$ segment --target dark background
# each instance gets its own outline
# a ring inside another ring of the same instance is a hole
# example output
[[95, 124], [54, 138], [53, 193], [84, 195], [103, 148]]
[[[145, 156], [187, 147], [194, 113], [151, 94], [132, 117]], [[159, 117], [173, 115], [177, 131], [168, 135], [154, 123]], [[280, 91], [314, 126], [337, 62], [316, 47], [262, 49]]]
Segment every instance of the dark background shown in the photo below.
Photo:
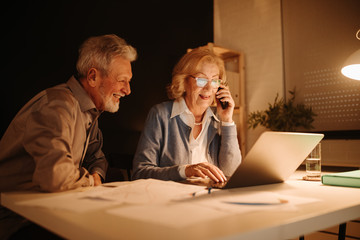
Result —
[[1, 21], [2, 41], [2, 81], [0, 93], [1, 99], [1, 119], [0, 136], [2, 136], [12, 119], [24, 104], [40, 91], [44, 89], [67, 81], [74, 72], [78, 48], [85, 39], [91, 36], [113, 33], [123, 38], [138, 50], [138, 60], [133, 63], [133, 78], [131, 84], [132, 94], [121, 99], [120, 110], [116, 114], [104, 113], [100, 118], [99, 123], [104, 136], [104, 151], [106, 155], [113, 154], [133, 154], [148, 112], [153, 105], [167, 100], [166, 87], [171, 81], [172, 68], [187, 49], [203, 45], [213, 41], [213, 0], [151, 1], [106, 1], [25, 1], [19, 2], [13, 1], [2, 7]]

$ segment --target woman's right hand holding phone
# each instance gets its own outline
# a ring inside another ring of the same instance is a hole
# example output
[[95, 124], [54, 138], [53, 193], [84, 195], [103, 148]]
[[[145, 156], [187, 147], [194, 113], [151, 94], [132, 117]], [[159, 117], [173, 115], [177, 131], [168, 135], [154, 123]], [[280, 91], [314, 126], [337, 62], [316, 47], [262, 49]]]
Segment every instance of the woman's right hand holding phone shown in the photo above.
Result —
[[[233, 118], [233, 112], [235, 105], [234, 101], [229, 90], [229, 88], [223, 85], [221, 85], [215, 95], [217, 104], [217, 111], [221, 120], [221, 121], [226, 122], [233, 122], [232, 116]], [[224, 103], [227, 102], [227, 104], [223, 104], [224, 106], [227, 105], [226, 108], [223, 108], [223, 106], [221, 106], [221, 103]]]

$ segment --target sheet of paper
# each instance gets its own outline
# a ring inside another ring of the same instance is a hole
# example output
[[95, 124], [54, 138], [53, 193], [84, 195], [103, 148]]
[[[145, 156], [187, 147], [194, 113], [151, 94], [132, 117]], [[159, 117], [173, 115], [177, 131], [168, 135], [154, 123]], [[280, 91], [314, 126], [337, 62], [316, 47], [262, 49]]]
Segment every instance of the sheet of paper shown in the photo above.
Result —
[[176, 198], [172, 198], [169, 202], [161, 204], [133, 205], [127, 205], [106, 211], [107, 213], [121, 217], [129, 218], [141, 221], [164, 225], [170, 227], [179, 228], [199, 222], [210, 221], [216, 219], [220, 219], [235, 214], [256, 211], [265, 211], [269, 210], [284, 211], [297, 211], [297, 205], [319, 201], [318, 199], [305, 198], [286, 195], [280, 195], [272, 192], [254, 191], [230, 192], [216, 189], [210, 194], [203, 190], [199, 191], [199, 195], [191, 196], [187, 194]]
[[88, 192], [86, 196], [98, 196], [104, 198], [108, 200], [117, 201], [121, 200], [122, 203], [135, 204], [161, 203], [170, 201], [171, 199], [178, 198], [183, 196], [188, 197], [192, 196], [192, 193], [205, 190], [205, 187], [201, 186], [191, 185], [187, 184], [183, 184], [171, 181], [164, 181], [152, 179], [147, 179], [145, 180], [140, 180], [134, 181], [126, 185], [114, 188], [106, 189], [106, 192]]
[[72, 193], [53, 194], [49, 197], [38, 198], [32, 200], [28, 200], [17, 203], [19, 205], [44, 208], [51, 209], [58, 209], [63, 210], [80, 213], [85, 212], [92, 211], [119, 204], [122, 201], [114, 201], [99, 197], [95, 196], [87, 196], [87, 192], [70, 192]]
[[111, 185], [90, 188], [86, 191], [78, 192], [69, 192], [50, 194], [51, 196], [20, 202], [17, 204], [22, 205], [52, 209], [58, 209], [75, 212], [83, 212], [92, 211], [124, 203], [133, 204], [165, 203], [176, 198], [185, 196], [190, 197], [192, 193], [204, 190], [204, 187], [179, 183], [170, 181], [165, 181], [150, 179], [133, 181], [119, 186], [109, 187]]
[[196, 201], [194, 201], [194, 204], [204, 206], [221, 211], [225, 211], [235, 213], [243, 213], [253, 211], [258, 211], [271, 210], [275, 209], [278, 211], [294, 211], [298, 210], [297, 205], [319, 201], [318, 199], [314, 199], [291, 196], [292, 195], [283, 195], [271, 192], [261, 191], [243, 191], [238, 193], [234, 192], [220, 192], [210, 195], [212, 196], [201, 197]]
[[[202, 186], [183, 184], [171, 181], [164, 181], [151, 179], [134, 181], [110, 187], [110, 185], [91, 188], [89, 190], [79, 192], [75, 191], [55, 194], [45, 197], [19, 202], [18, 204], [22, 205], [52, 209], [59, 209], [79, 213], [114, 207], [118, 210], [110, 213], [124, 217], [131, 210], [148, 211], [149, 214], [156, 210], [159, 216], [153, 221], [160, 222], [164, 221], [163, 224], [172, 224], [167, 221], [169, 213], [188, 212], [187, 217], [183, 219], [176, 219], [180, 226], [192, 221], [202, 220], [204, 218], [211, 219], [217, 217], [223, 217], [223, 215], [253, 211], [257, 211], [270, 210], [275, 208], [279, 211], [293, 211], [297, 209], [295, 205], [316, 201], [316, 199], [311, 199], [277, 194], [270, 192], [246, 191], [234, 191], [213, 189], [211, 194]], [[132, 217], [138, 217], [140, 221], [147, 217], [140, 214], [133, 214]], [[150, 214], [147, 218], [151, 218]]]

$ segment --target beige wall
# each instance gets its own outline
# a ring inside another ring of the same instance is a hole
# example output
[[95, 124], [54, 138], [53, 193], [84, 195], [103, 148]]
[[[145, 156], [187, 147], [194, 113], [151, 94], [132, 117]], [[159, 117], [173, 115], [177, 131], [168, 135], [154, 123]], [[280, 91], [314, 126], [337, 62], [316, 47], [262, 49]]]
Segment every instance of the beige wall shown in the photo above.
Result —
[[[268, 107], [268, 102], [273, 102], [277, 92], [282, 98], [284, 90], [282, 55], [281, 7], [280, 0], [214, 0], [214, 43], [223, 47], [244, 52], [245, 58], [246, 99], [247, 113], [257, 110], [263, 110]], [[248, 130], [247, 139], [247, 150], [251, 147], [264, 128], [259, 127], [255, 130]]]
[[[284, 80], [281, 13], [281, 0], [214, 0], [214, 44], [227, 48], [243, 52], [245, 56], [246, 105], [247, 113], [258, 110], [263, 110], [267, 108], [270, 101], [272, 103], [277, 93], [283, 98], [284, 91]], [[355, 166], [360, 167], [360, 140], [322, 140], [323, 145], [322, 164], [327, 165], [340, 166]], [[261, 133], [267, 129], [259, 127], [254, 130], [247, 130], [246, 149], [249, 150]]]

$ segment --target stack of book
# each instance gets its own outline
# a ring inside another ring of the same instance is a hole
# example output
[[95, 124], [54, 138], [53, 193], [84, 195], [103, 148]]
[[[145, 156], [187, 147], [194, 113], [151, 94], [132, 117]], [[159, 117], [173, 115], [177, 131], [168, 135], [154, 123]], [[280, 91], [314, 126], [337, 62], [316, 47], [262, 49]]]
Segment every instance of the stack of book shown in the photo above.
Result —
[[337, 173], [333, 173], [322, 175], [321, 180], [323, 184], [328, 185], [342, 186], [349, 187], [356, 187], [360, 188], [360, 170], [352, 170], [354, 171], [341, 172]]

